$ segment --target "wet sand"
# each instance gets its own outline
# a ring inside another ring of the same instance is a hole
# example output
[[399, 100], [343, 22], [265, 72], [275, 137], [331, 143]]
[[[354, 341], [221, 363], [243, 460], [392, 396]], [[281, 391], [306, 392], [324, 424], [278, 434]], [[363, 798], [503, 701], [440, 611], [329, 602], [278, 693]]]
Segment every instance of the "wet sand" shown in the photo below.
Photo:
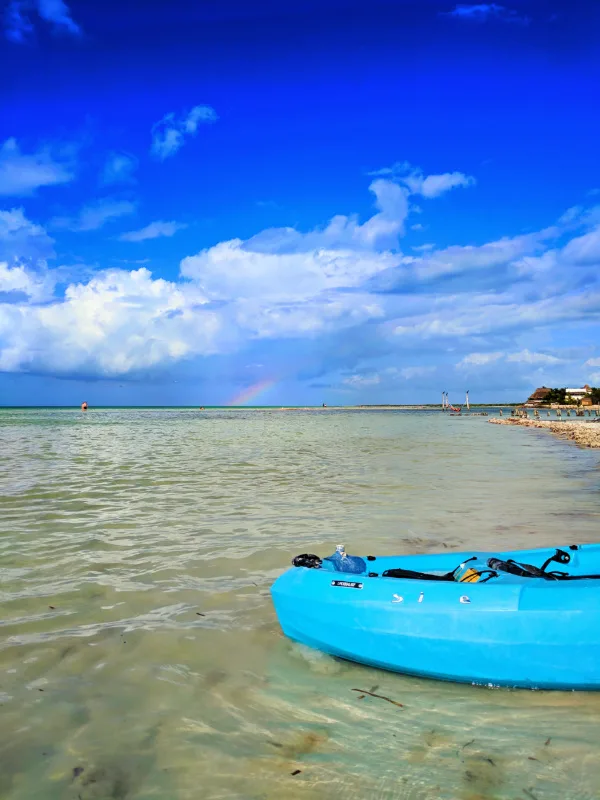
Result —
[[520, 418], [493, 418], [488, 421], [493, 424], [510, 425], [546, 429], [560, 437], [569, 439], [575, 441], [579, 446], [587, 447], [600, 448], [600, 422], [576, 422], [548, 421]]

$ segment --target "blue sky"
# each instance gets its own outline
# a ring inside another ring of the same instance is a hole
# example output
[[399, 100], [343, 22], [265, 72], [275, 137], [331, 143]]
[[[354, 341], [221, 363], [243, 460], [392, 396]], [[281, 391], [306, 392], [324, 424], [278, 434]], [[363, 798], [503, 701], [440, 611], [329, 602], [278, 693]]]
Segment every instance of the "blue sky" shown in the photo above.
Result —
[[597, 48], [598, 2], [467, 3], [389, 0], [305, 0], [301, 2], [218, 0], [97, 3], [86, 0], [8, 0], [3, 6], [0, 142], [0, 404], [224, 404], [246, 395], [263, 404], [437, 402], [443, 389], [457, 402], [469, 388], [473, 401], [520, 400], [538, 385], [600, 385], [600, 55]]

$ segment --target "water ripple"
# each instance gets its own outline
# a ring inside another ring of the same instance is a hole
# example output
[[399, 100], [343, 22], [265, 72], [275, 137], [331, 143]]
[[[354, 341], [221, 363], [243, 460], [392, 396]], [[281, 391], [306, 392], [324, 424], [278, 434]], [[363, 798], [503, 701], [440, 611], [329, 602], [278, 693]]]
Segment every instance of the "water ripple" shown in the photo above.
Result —
[[[600, 527], [598, 453], [580, 451], [569, 443], [486, 425], [484, 418], [454, 422], [437, 413], [119, 410], [81, 412], [0, 410], [0, 538], [2, 619], [0, 623], [0, 798], [20, 800], [35, 796], [76, 800], [171, 798], [208, 798], [440, 798], [455, 799], [535, 797], [565, 800], [598, 796], [600, 772], [592, 743], [597, 739], [600, 699], [594, 695], [500, 692], [421, 681], [345, 664], [292, 644], [281, 636], [270, 602], [268, 587], [298, 551], [328, 552], [342, 540], [351, 551], [388, 553], [471, 547], [496, 549], [594, 540]], [[373, 698], [357, 699], [354, 686], [375, 687], [406, 704], [403, 712]]]

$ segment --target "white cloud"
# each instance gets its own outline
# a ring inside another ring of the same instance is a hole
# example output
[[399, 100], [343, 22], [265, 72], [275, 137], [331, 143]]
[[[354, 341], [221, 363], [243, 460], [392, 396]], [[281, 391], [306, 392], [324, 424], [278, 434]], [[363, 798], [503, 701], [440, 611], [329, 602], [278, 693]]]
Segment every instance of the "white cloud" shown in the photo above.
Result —
[[63, 0], [10, 0], [5, 13], [5, 32], [8, 39], [14, 42], [22, 43], [32, 34], [34, 30], [30, 15], [35, 10], [40, 18], [49, 23], [55, 32], [76, 36], [81, 36], [81, 30], [78, 24], [72, 19], [70, 10]]
[[475, 367], [484, 366], [495, 362], [503, 358], [505, 354], [501, 352], [491, 352], [487, 353], [471, 353], [466, 356], [457, 364], [457, 368], [461, 369]]
[[356, 389], [360, 389], [380, 384], [397, 385], [398, 377], [405, 381], [412, 381], [416, 379], [428, 377], [435, 373], [437, 366], [412, 366], [403, 368], [393, 367], [389, 367], [385, 369], [380, 373], [374, 372], [362, 374], [358, 373], [344, 379], [343, 383]]
[[102, 185], [108, 185], [120, 183], [134, 183], [135, 179], [133, 173], [137, 167], [138, 163], [134, 157], [123, 153], [112, 153], [108, 156], [100, 178]]
[[600, 358], [592, 358], [594, 359], [590, 359], [585, 362], [584, 366], [589, 367], [600, 367]]
[[381, 169], [368, 173], [373, 176], [389, 177], [407, 187], [410, 195], [420, 195], [427, 198], [434, 198], [454, 188], [461, 187], [466, 188], [476, 184], [476, 179], [461, 172], [442, 173], [425, 176], [421, 170], [406, 162], [397, 162], [390, 167]]
[[61, 375], [69, 375], [75, 372], [105, 376], [118, 376], [162, 366], [195, 355], [206, 355], [217, 352], [221, 323], [217, 314], [203, 308], [205, 300], [195, 287], [153, 278], [148, 270], [143, 268], [133, 271], [111, 270], [98, 274], [86, 284], [72, 284], [66, 290], [64, 298], [49, 305], [0, 305], [0, 371], [38, 371]]
[[6, 263], [0, 262], [0, 303], [3, 294], [23, 294], [34, 302], [41, 302], [51, 298], [54, 287], [54, 281], [48, 272], [37, 274], [28, 270], [22, 265], [11, 267]]
[[[479, 246], [453, 246], [432, 252], [419, 258], [406, 258], [405, 262], [409, 275], [422, 281], [470, 271], [491, 269], [507, 265], [528, 254], [541, 250], [548, 239], [558, 236], [561, 230], [551, 227], [535, 233], [522, 235], [511, 238], [505, 238]], [[521, 261], [521, 269], [525, 262]]]
[[256, 298], [231, 300], [224, 312], [234, 326], [249, 339], [303, 338], [313, 338], [319, 335], [357, 326], [365, 322], [384, 318], [384, 310], [372, 295], [361, 293], [345, 293], [330, 291], [286, 302], [272, 298]]
[[172, 237], [178, 231], [186, 228], [187, 224], [170, 221], [155, 221], [139, 230], [127, 232], [120, 235], [119, 239], [123, 241], [134, 242], [139, 242], [151, 239], [155, 239], [161, 237]]
[[597, 227], [581, 236], [573, 239], [562, 249], [562, 256], [563, 260], [578, 265], [596, 265], [600, 266], [600, 224]]
[[22, 0], [10, 0], [6, 8], [4, 16], [5, 22], [5, 34], [8, 39], [14, 42], [19, 43], [23, 42], [33, 31], [33, 26], [29, 18], [25, 15], [26, 3]]
[[[43, 265], [53, 246], [45, 230], [27, 219], [21, 208], [0, 213], [0, 255], [3, 298], [0, 302], [0, 369], [51, 373], [117, 376], [157, 370], [183, 359], [251, 350], [251, 360], [267, 363], [259, 342], [293, 339], [320, 359], [334, 361], [334, 370], [361, 380], [389, 382], [401, 388], [435, 373], [436, 367], [419, 365], [380, 371], [356, 369], [370, 357], [387, 357], [395, 351], [395, 363], [429, 363], [434, 351], [439, 361], [476, 375], [495, 376], [499, 370], [520, 376], [560, 366], [562, 359], [536, 349], [531, 342], [551, 340], [534, 332], [555, 325], [568, 336], [569, 325], [588, 326], [583, 335], [590, 341], [600, 318], [600, 284], [593, 271], [549, 270], [550, 263], [568, 263], [560, 248], [548, 249], [551, 240], [582, 232], [593, 218], [586, 211], [570, 229], [557, 227], [477, 246], [457, 246], [409, 257], [398, 251], [408, 212], [409, 188], [379, 177], [372, 184], [376, 208], [364, 223], [356, 216], [337, 215], [324, 226], [305, 232], [291, 228], [269, 229], [250, 238], [225, 241], [181, 260], [178, 281], [155, 279], [148, 270], [110, 270], [74, 280]], [[134, 208], [111, 199], [86, 207], [77, 217], [61, 222], [76, 230], [92, 230]], [[159, 221], [125, 235], [130, 241], [173, 231], [173, 223]], [[531, 348], [517, 351], [513, 340], [526, 330]], [[52, 295], [51, 285], [70, 282], [64, 296]], [[447, 279], [465, 273], [467, 280]], [[538, 280], [544, 258], [544, 280]]]
[[412, 249], [417, 252], [426, 252], [431, 250], [435, 248], [435, 244], [431, 243], [424, 243], [426, 244], [412, 246]]
[[589, 379], [596, 386], [600, 386], [600, 372], [596, 373], [594, 373], [590, 374]]
[[11, 196], [30, 196], [40, 187], [63, 184], [72, 180], [74, 176], [69, 164], [59, 162], [54, 159], [48, 149], [41, 149], [37, 152], [28, 155], [21, 152], [16, 139], [8, 138], [0, 148], [0, 195]]
[[419, 173], [415, 172], [405, 178], [404, 182], [413, 194], [419, 194], [427, 198], [433, 198], [437, 197], [453, 188], [462, 187], [466, 188], [475, 184], [475, 178], [459, 172], [446, 173], [437, 175], [431, 175], [424, 177]]
[[38, 12], [41, 17], [52, 24], [58, 30], [75, 36], [80, 35], [81, 31], [79, 27], [72, 19], [69, 8], [62, 0], [37, 0]]
[[167, 114], [157, 123], [152, 127], [152, 152], [159, 160], [163, 160], [174, 155], [182, 146], [187, 136], [195, 136], [200, 125], [217, 122], [218, 118], [216, 111], [208, 105], [197, 105], [186, 114], [178, 116], [171, 112]]
[[402, 377], [407, 380], [411, 380], [415, 378], [420, 378], [428, 376], [434, 373], [436, 370], [436, 366], [415, 366], [403, 368], [399, 371]]
[[486, 293], [468, 292], [463, 295], [439, 295], [430, 298], [430, 308], [422, 313], [403, 317], [400, 323], [392, 329], [396, 335], [407, 341], [448, 340], [453, 337], [457, 338], [478, 337], [516, 330], [520, 331], [546, 327], [558, 323], [597, 321], [600, 317], [600, 290], [589, 290], [583, 293], [557, 294], [539, 299], [520, 298], [512, 287], [504, 293]]
[[277, 228], [267, 229], [247, 240], [244, 244], [244, 248], [249, 251], [281, 254], [307, 252], [323, 249], [380, 250], [397, 248], [399, 237], [403, 235], [405, 221], [409, 211], [407, 194], [406, 190], [389, 181], [380, 179], [372, 182], [368, 189], [375, 195], [375, 205], [378, 211], [361, 225], [356, 216], [335, 215], [324, 228], [317, 228], [304, 234], [293, 228]]
[[114, 219], [134, 213], [136, 209], [135, 203], [128, 201], [120, 201], [108, 199], [104, 199], [84, 206], [76, 217], [57, 217], [50, 221], [53, 228], [64, 229], [79, 232], [94, 230], [101, 228], [108, 222]]
[[511, 23], [526, 24], [529, 22], [529, 18], [520, 14], [516, 11], [495, 3], [480, 3], [478, 4], [458, 4], [451, 12], [444, 12], [444, 15], [454, 17], [458, 19], [480, 23], [490, 20], [497, 20]]
[[372, 386], [377, 385], [382, 381], [378, 374], [366, 375], [355, 374], [343, 380], [343, 383], [355, 389], [360, 389]]
[[507, 362], [521, 363], [525, 364], [552, 365], [562, 363], [563, 359], [547, 354], [534, 352], [530, 352], [527, 348], [522, 351], [517, 353], [509, 354], [506, 358]]
[[14, 209], [0, 211], [0, 259], [4, 261], [33, 260], [44, 260], [50, 258], [54, 255], [53, 242], [43, 227], [33, 223], [26, 218], [22, 208], [12, 208]]
[[209, 296], [215, 299], [254, 298], [285, 302], [309, 299], [327, 290], [358, 287], [370, 277], [396, 263], [393, 255], [354, 251], [349, 248], [343, 250], [323, 249], [297, 253], [266, 253], [247, 250], [241, 240], [233, 240], [217, 245], [194, 256], [185, 258], [181, 263], [182, 276], [195, 280]]
[[388, 181], [378, 180], [371, 185], [379, 211], [361, 225], [355, 217], [337, 216], [324, 228], [305, 233], [290, 229], [270, 229], [244, 242], [239, 239], [224, 242], [181, 261], [181, 275], [196, 281], [210, 297], [215, 299], [246, 298], [267, 298], [271, 301], [286, 302], [310, 299], [321, 293], [336, 289], [351, 289], [359, 286], [371, 277], [399, 263], [397, 256], [388, 251], [377, 251], [377, 247], [397, 243], [408, 210], [405, 191]]

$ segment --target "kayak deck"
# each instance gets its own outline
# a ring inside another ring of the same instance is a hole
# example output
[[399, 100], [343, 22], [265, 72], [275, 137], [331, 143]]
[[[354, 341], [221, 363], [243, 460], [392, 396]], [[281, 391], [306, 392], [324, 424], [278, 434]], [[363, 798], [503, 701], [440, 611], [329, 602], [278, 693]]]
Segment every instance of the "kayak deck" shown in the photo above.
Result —
[[[585, 576], [600, 572], [600, 545], [578, 545], [559, 551], [553, 549], [484, 553], [446, 553], [431, 555], [363, 558], [338, 554], [322, 560], [316, 568], [294, 567], [283, 574], [271, 588], [274, 604], [283, 632], [291, 638], [336, 656], [395, 671], [454, 681], [535, 688], [600, 689], [600, 578]], [[526, 576], [489, 568], [490, 559], [528, 565], [538, 569], [557, 552], [568, 553], [568, 563], [550, 561], [546, 569], [564, 573], [562, 578]], [[390, 571], [418, 573], [416, 577], [392, 577]], [[470, 570], [483, 573], [478, 580], [468, 580]]]

